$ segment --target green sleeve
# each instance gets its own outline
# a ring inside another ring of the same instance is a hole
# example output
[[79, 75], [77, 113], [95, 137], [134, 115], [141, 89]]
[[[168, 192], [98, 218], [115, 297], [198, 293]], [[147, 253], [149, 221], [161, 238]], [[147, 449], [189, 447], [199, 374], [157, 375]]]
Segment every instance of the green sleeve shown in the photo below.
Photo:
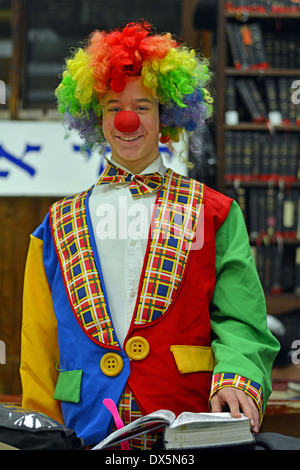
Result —
[[216, 283], [211, 305], [211, 322], [213, 334], [212, 346], [215, 357], [215, 365], [214, 374], [225, 373], [235, 373], [260, 384], [263, 394], [264, 408], [271, 392], [271, 383], [270, 376], [273, 363], [280, 346], [267, 327], [267, 319], [265, 299], [256, 268], [251, 249], [243, 215], [237, 203], [233, 201], [227, 218], [216, 234]]

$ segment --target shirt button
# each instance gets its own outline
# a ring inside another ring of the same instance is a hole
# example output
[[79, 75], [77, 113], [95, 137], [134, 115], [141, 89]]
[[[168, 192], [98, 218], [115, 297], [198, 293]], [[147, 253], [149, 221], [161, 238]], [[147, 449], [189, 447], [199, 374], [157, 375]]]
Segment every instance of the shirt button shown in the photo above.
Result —
[[127, 342], [125, 347], [125, 351], [129, 358], [139, 361], [147, 357], [149, 353], [150, 349], [150, 347], [148, 342], [145, 338], [138, 336], [137, 336], [130, 338]]
[[111, 353], [109, 353], [105, 354], [102, 358], [100, 362], [100, 368], [103, 373], [108, 376], [115, 376], [119, 374], [122, 371], [123, 367], [123, 361], [119, 354], [109, 352]]
[[131, 291], [130, 293], [130, 297], [133, 298], [136, 296], [136, 292], [135, 291]]

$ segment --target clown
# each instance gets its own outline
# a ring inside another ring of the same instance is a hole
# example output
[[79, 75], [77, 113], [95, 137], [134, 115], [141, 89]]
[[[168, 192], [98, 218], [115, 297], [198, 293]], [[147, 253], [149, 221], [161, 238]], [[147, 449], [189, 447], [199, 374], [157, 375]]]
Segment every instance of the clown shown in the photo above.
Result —
[[[59, 110], [69, 129], [76, 129], [89, 148], [104, 150], [108, 141], [113, 156], [93, 187], [53, 204], [41, 226], [32, 234], [25, 273], [21, 373], [23, 388], [23, 405], [46, 413], [76, 431], [86, 445], [94, 445], [112, 430], [112, 417], [103, 404], [104, 398], [110, 398], [117, 404], [125, 422], [158, 409], [167, 408], [178, 414], [183, 411], [220, 411], [228, 404], [233, 416], [238, 417], [242, 410], [251, 420], [253, 429], [258, 430], [270, 392], [270, 370], [279, 346], [267, 327], [264, 297], [253, 260], [241, 211], [234, 201], [196, 181], [178, 174], [165, 167], [159, 154], [159, 140], [170, 145], [184, 132], [191, 135], [211, 113], [211, 98], [206, 88], [210, 77], [207, 63], [193, 51], [175, 41], [170, 34], [160, 35], [153, 33], [148, 23], [130, 23], [125, 28], [106, 32], [94, 31], [84, 48], [80, 48], [67, 60], [61, 83], [56, 90]], [[100, 236], [101, 208], [109, 206], [121, 225], [125, 216], [119, 201], [125, 202], [130, 213], [141, 207], [151, 216], [138, 220], [148, 237], [124, 236]], [[142, 448], [150, 448], [157, 436], [150, 436]]]
[[102, 101], [106, 93], [111, 90], [116, 93], [122, 92], [130, 77], [142, 77], [143, 84], [149, 89], [160, 105], [160, 142], [178, 141], [184, 129], [192, 132], [211, 114], [212, 100], [206, 87], [210, 79], [210, 74], [207, 61], [203, 58], [199, 58], [194, 51], [180, 45], [168, 34], [163, 35], [151, 34], [150, 24], [142, 24], [129, 24], [122, 30], [116, 30], [108, 33], [97, 31], [91, 35], [86, 48], [79, 48], [71, 58], [67, 59], [62, 81], [56, 92], [59, 110], [71, 129], [76, 129], [90, 148], [103, 148], [105, 140], [101, 126], [97, 125], [102, 113]]

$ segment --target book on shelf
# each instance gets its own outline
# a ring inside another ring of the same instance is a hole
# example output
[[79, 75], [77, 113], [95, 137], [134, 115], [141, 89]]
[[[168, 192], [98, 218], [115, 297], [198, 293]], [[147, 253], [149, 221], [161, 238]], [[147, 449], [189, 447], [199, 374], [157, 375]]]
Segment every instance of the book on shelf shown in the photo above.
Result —
[[278, 96], [276, 79], [273, 77], [265, 77], [265, 83], [266, 101], [268, 112], [268, 120], [273, 126], [282, 124], [282, 115], [280, 109], [279, 101]]
[[269, 64], [267, 59], [267, 55], [266, 55], [263, 35], [261, 25], [257, 23], [252, 23], [249, 25], [252, 41], [253, 53], [253, 64], [254, 68], [265, 69], [269, 68]]
[[228, 40], [229, 46], [232, 56], [233, 63], [235, 68], [239, 69], [244, 68], [249, 68], [250, 64], [244, 48], [243, 46], [242, 39], [239, 26], [235, 24], [226, 23], [226, 32]]
[[259, 121], [263, 122], [267, 121], [267, 109], [261, 93], [258, 87], [256, 82], [253, 78], [249, 78], [246, 83], [250, 91], [250, 93], [255, 104], [259, 112], [260, 116]]
[[294, 290], [296, 295], [300, 295], [300, 247], [297, 247], [295, 251], [295, 288]]
[[299, 2], [298, 0], [227, 0], [226, 5], [226, 11], [234, 13], [242, 11], [263, 13], [267, 12], [276, 13], [296, 13], [300, 11]]
[[[260, 281], [265, 294], [274, 294], [272, 295], [280, 294], [286, 291], [293, 289], [291, 282], [287, 282], [288, 279], [292, 279], [291, 275], [285, 278], [284, 271], [286, 272], [287, 266], [284, 265], [283, 251], [275, 244], [264, 245], [260, 244], [261, 245], [252, 246], [252, 251], [256, 265], [257, 270]], [[293, 270], [293, 266], [291, 264], [289, 269]]]
[[[247, 58], [247, 64], [250, 69], [256, 65], [256, 59], [254, 46], [251, 29], [251, 25], [247, 24], [245, 24], [241, 26], [238, 26], [237, 32], [239, 33], [239, 36], [237, 40], [241, 41], [241, 47], [242, 45], [244, 51]], [[246, 64], [243, 64], [244, 68], [246, 68]]]
[[248, 226], [248, 222], [247, 203], [247, 189], [242, 186], [238, 186], [234, 188], [233, 187], [229, 188], [227, 188], [226, 193], [227, 196], [233, 199], [237, 202], [240, 207], [241, 210], [244, 217], [245, 222], [246, 226]]
[[233, 418], [229, 412], [213, 413], [205, 413], [183, 412], [177, 418], [172, 411], [166, 410], [159, 410], [137, 419], [112, 433], [93, 448], [93, 450], [98, 450], [110, 448], [115, 445], [143, 434], [163, 429], [163, 441], [165, 449], [206, 448], [210, 448], [228, 446], [252, 445], [254, 441], [254, 437], [251, 430], [250, 420], [243, 415], [239, 418]]
[[283, 122], [288, 123], [291, 119], [292, 121], [292, 117], [290, 114], [291, 109], [290, 104], [291, 99], [290, 92], [289, 82], [290, 80], [285, 77], [279, 77], [278, 80], [278, 98]]
[[234, 77], [233, 77], [228, 76], [226, 81], [225, 94], [225, 123], [228, 125], [235, 125], [239, 123], [239, 113], [237, 107], [237, 95], [236, 90], [235, 81]]
[[247, 110], [252, 122], [258, 123], [263, 122], [266, 120], [265, 114], [260, 105], [262, 102], [261, 98], [254, 82], [254, 80], [250, 79], [236, 79], [236, 87], [239, 95], [244, 105], [246, 110]]

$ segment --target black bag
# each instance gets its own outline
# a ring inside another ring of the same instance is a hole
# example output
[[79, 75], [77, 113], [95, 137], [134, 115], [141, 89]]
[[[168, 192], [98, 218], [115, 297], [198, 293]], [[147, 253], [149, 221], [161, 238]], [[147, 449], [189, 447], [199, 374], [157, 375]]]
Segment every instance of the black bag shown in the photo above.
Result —
[[67, 428], [53, 419], [42, 413], [16, 406], [6, 405], [0, 405], [0, 442], [20, 450], [79, 450], [83, 448], [83, 440], [77, 437], [74, 431]]

